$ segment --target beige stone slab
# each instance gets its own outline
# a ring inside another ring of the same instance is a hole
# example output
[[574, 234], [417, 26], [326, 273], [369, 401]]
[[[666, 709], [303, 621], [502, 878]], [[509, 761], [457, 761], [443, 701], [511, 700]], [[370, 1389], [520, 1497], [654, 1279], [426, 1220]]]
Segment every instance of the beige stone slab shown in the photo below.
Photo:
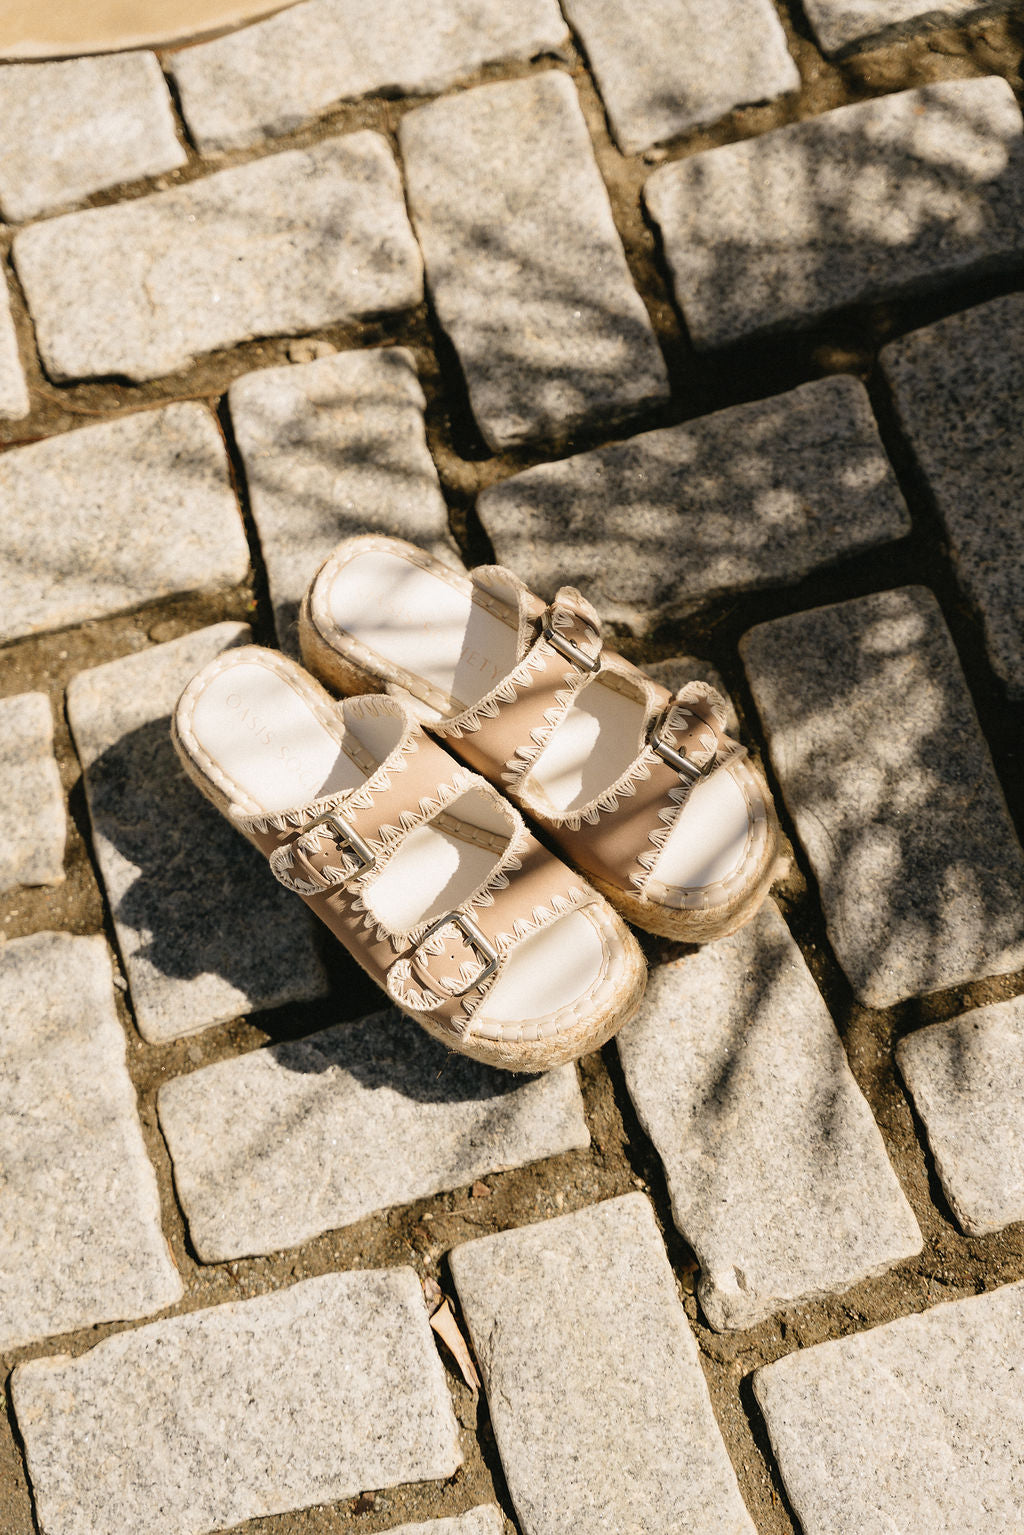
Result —
[[812, 571], [909, 533], [909, 514], [880, 438], [865, 387], [853, 377], [837, 376], [808, 383], [780, 395], [731, 407], [685, 423], [649, 432], [514, 474], [480, 495], [477, 508], [498, 556], [546, 599], [564, 582], [580, 586], [605, 618], [619, 620], [639, 632], [691, 612], [703, 602], [728, 593], [799, 581]]
[[116, 1014], [109, 952], [102, 938], [43, 933], [0, 944], [0, 1271], [0, 1352], [49, 1336], [105, 1322], [142, 1318], [178, 1301], [183, 1287], [162, 1230], [156, 1178], [144, 1146], [134, 1089], [127, 1070], [124, 1032]]
[[942, 1187], [961, 1226], [971, 1235], [985, 1235], [1024, 1219], [1024, 996], [1018, 996], [916, 1031], [899, 1042], [896, 1058], [924, 1125]]
[[31, 406], [23, 365], [20, 356], [17, 337], [10, 308], [9, 294], [6, 279], [0, 285], [0, 419], [9, 420], [20, 419], [29, 414]]
[[373, 532], [409, 539], [454, 564], [461, 565], [449, 531], [447, 508], [425, 438], [423, 397], [412, 352], [396, 347], [337, 354], [299, 365], [257, 371], [234, 380], [229, 391], [232, 426], [244, 465], [250, 502], [266, 567], [279, 642], [288, 653], [298, 654], [296, 623], [300, 601], [321, 563], [341, 539]]
[[205, 1262], [289, 1247], [378, 1211], [468, 1184], [484, 1175], [586, 1146], [590, 1142], [574, 1066], [567, 1066], [524, 1080], [448, 1052], [406, 1016], [391, 1010], [218, 1064], [164, 1084], [159, 1093], [160, 1122], [172, 1156], [177, 1192], [185, 1211], [193, 1244]]
[[408, 222], [398, 168], [383, 136], [361, 131], [267, 157], [140, 199], [65, 215], [21, 231], [14, 241], [13, 256], [35, 322], [37, 342], [47, 371], [58, 380], [114, 375], [140, 382], [182, 369], [199, 355], [255, 337], [305, 332], [338, 322], [411, 308], [423, 297], [420, 256]]
[[222, 436], [207, 406], [186, 401], [75, 430], [7, 452], [0, 459], [0, 639], [10, 639], [116, 613], [162, 597], [231, 588], [249, 575], [249, 552]]
[[448, 0], [379, 0], [371, 7], [359, 0], [308, 0], [303, 4], [229, 36], [172, 55], [169, 61], [191, 134], [203, 152], [247, 147], [266, 136], [289, 132], [341, 100], [378, 92], [389, 95], [434, 94], [487, 64], [525, 60], [564, 47], [569, 32], [554, 0]]
[[1024, 1286], [1016, 1283], [979, 1296], [940, 1305], [853, 1336], [803, 1349], [754, 1374], [754, 1392], [765, 1418], [789, 1498], [804, 1535], [898, 1535], [1019, 1535], [1024, 1494]]
[[772, 131], [681, 159], [654, 172], [645, 186], [646, 205], [660, 231], [677, 298], [696, 348], [716, 348], [750, 337], [802, 327], [843, 306], [895, 299], [996, 270], [1014, 270], [1024, 254], [1024, 142], [1019, 105], [1005, 79], [993, 77], [945, 81], [848, 105]]
[[77, 674], [68, 688], [68, 716], [83, 768], [96, 853], [122, 955], [136, 1021], [144, 1039], [156, 1043], [190, 1034], [250, 1011], [322, 995], [328, 986], [314, 943], [312, 918], [299, 899], [277, 883], [261, 855], [207, 802], [183, 772], [170, 740], [170, 718], [180, 693], [195, 673], [227, 648], [251, 639], [247, 625], [224, 623]]
[[697, 1530], [703, 1535], [755, 1535], [713, 1414], [698, 1353], [649, 1201], [632, 1193], [558, 1218], [459, 1245], [451, 1253], [451, 1267], [483, 1377], [497, 1446], [522, 1535], [608, 1531], [668, 1535]]
[[883, 349], [880, 361], [895, 400], [898, 415], [943, 524], [960, 584], [980, 613], [991, 664], [1013, 698], [1024, 698], [1024, 519], [1021, 515], [1020, 449], [1024, 434], [1024, 293], [1004, 296], [915, 331]]
[[563, 71], [550, 70], [518, 80], [489, 84], [444, 98], [404, 115], [399, 132], [410, 206], [423, 251], [432, 303], [458, 354], [467, 383], [471, 408], [486, 442], [497, 451], [539, 439], [562, 440], [575, 430], [613, 424], [669, 397], [667, 371], [645, 307], [633, 283], [574, 84]]
[[56, 885], [64, 880], [63, 862], [67, 831], [67, 817], [59, 772], [53, 749], [53, 720], [50, 699], [43, 693], [28, 693], [0, 699], [0, 892], [22, 885]]
[[817, 879], [830, 940], [860, 1002], [885, 1008], [905, 998], [1024, 967], [1024, 851], [1017, 839], [954, 645], [934, 596], [923, 587], [903, 587], [804, 612], [754, 627], [740, 646], [784, 798]]
[[80, 1357], [57, 1356], [20, 1365], [12, 1380], [12, 1393], [41, 1525], [49, 1535], [205, 1535], [247, 1520], [335, 1502], [364, 1490], [452, 1476], [462, 1461], [451, 1397], [432, 1336], [418, 1278], [409, 1268], [328, 1274], [249, 1300], [196, 1311], [107, 1339]]
[[921, 1232], [888, 1160], [880, 1133], [850, 1068], [838, 1033], [800, 953], [775, 905], [771, 903], [737, 933], [682, 959], [653, 968], [640, 1012], [616, 1037], [626, 1082], [637, 1113], [664, 1164], [675, 1221], [700, 1261], [699, 1299], [710, 1324], [718, 1329], [751, 1327], [776, 1310], [845, 1289], [921, 1251]]
[[169, 92], [155, 54], [138, 52], [104, 57], [0, 67], [0, 212], [7, 221], [23, 222], [75, 203], [102, 189], [173, 170], [187, 162], [186, 151], [177, 136]]

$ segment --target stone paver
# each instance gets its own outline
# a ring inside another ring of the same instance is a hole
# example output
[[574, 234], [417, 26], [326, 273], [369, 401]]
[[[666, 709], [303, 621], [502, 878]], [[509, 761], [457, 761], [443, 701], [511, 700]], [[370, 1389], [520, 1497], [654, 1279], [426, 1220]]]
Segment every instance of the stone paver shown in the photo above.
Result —
[[124, 1033], [115, 1011], [110, 958], [102, 938], [42, 933], [0, 944], [0, 1173], [3, 1185], [0, 1218], [0, 1352], [51, 1335], [104, 1322], [143, 1317], [179, 1300], [183, 1286], [161, 1231], [157, 1182], [144, 1146], [134, 1090], [126, 1066]]
[[959, 1223], [971, 1235], [983, 1235], [1024, 1219], [1024, 997], [1016, 997], [915, 1032], [898, 1044], [896, 1058], [924, 1124], [942, 1187]]
[[994, 77], [936, 84], [844, 107], [752, 139], [700, 153], [655, 171], [644, 190], [648, 208], [659, 227], [676, 294], [694, 344], [699, 350], [809, 322], [842, 306], [896, 297], [1019, 262], [1024, 251], [1024, 147], [1020, 110], [1006, 81]]
[[423, 418], [424, 400], [412, 354], [403, 347], [339, 354], [301, 365], [256, 371], [233, 381], [229, 391], [232, 426], [244, 463], [251, 506], [267, 571], [278, 636], [283, 647], [297, 655], [296, 619], [300, 600], [321, 562], [342, 538], [377, 531], [406, 538], [457, 564], [459, 559], [448, 530], [447, 509], [426, 443]]
[[1020, 445], [1024, 430], [1024, 295], [1015, 293], [921, 329], [882, 350], [882, 363], [903, 425], [944, 524], [960, 583], [981, 614], [991, 663], [1014, 697], [1024, 698], [1024, 522], [1020, 514]]
[[117, 184], [170, 171], [186, 163], [186, 152], [176, 135], [170, 96], [155, 54], [141, 52], [36, 64], [0, 66], [0, 214], [12, 223], [32, 219]]
[[184, 776], [170, 741], [169, 720], [178, 696], [194, 673], [228, 647], [250, 640], [247, 625], [225, 623], [78, 674], [68, 688], [68, 714], [84, 773], [96, 854], [111, 907], [139, 1031], [150, 1042], [161, 1042], [195, 1032], [248, 1011], [323, 994], [327, 984], [313, 944], [311, 919], [302, 904], [277, 884], [262, 858]]
[[822, 565], [907, 534], [911, 521], [881, 442], [864, 386], [852, 377], [835, 377], [804, 385], [784, 395], [727, 409], [683, 425], [660, 429], [510, 477], [479, 497], [479, 513], [500, 561], [511, 566], [535, 590], [549, 598], [564, 581], [581, 586], [606, 619], [620, 620], [639, 632], [727, 592], [796, 581]]
[[463, 1514], [449, 1519], [434, 1520], [406, 1525], [387, 1531], [385, 1535], [504, 1535], [505, 1521], [501, 1512], [495, 1505], [480, 1505]]
[[643, 1531], [645, 1535], [677, 1535], [680, 1530], [700, 1530], [702, 1535], [754, 1535], [712, 1411], [697, 1351], [649, 1202], [633, 1193], [572, 1214], [461, 1245], [451, 1253], [451, 1267], [484, 1380], [496, 1443], [523, 1535], [563, 1535], [567, 1531]]
[[755, 1373], [753, 1380], [789, 1497], [804, 1535], [925, 1535], [955, 1530], [964, 1535], [1019, 1535], [1024, 1497], [1024, 1392], [1024, 1285], [1011, 1285], [982, 1296], [947, 1303], [854, 1336], [807, 1348]]
[[572, 80], [557, 70], [517, 81], [483, 86], [415, 110], [402, 118], [400, 133], [410, 205], [423, 250], [431, 296], [440, 322], [453, 341], [467, 381], [471, 407], [486, 442], [497, 450], [537, 439], [558, 439], [580, 428], [621, 419], [669, 396], [666, 368], [642, 301], [634, 288]]
[[783, 794], [818, 882], [830, 940], [858, 998], [869, 1007], [885, 1007], [915, 995], [1024, 967], [1024, 853], [1015, 835], [952, 641], [933, 595], [922, 588], [908, 587], [813, 610], [755, 627], [740, 644]]
[[37, 343], [48, 373], [58, 380], [117, 374], [139, 382], [181, 369], [199, 355], [255, 337], [305, 331], [362, 316], [404, 310], [418, 303], [423, 293], [420, 257], [407, 220], [398, 170], [385, 139], [376, 133], [360, 132], [265, 158], [151, 197], [63, 216], [23, 231], [14, 239], [14, 258], [36, 326]]
[[0, 463], [0, 638], [4, 640], [122, 611], [142, 603], [175, 594], [229, 588], [247, 578], [250, 557], [239, 509], [230, 485], [228, 460], [218, 425], [206, 405], [179, 403], [73, 431], [4, 454]]
[[749, 1327], [787, 1305], [843, 1290], [920, 1251], [922, 1234], [889, 1163], [879, 1130], [850, 1070], [839, 1036], [800, 953], [775, 905], [770, 902], [754, 920], [732, 937], [704, 947], [696, 955], [652, 969], [641, 1012], [617, 1037], [630, 1098], [665, 1167], [675, 1222], [700, 1261], [699, 1299], [710, 1324], [717, 1329]]
[[[830, 54], [857, 46], [864, 47], [878, 41], [887, 34], [895, 34], [934, 24], [958, 25], [977, 15], [988, 14], [1005, 7], [997, 0], [950, 0], [804, 0], [804, 9], [823, 51]], [[1012, 0], [1005, 0], [1006, 9]]]
[[710, 123], [738, 105], [771, 99], [800, 86], [799, 71], [787, 48], [784, 30], [771, 0], [728, 0], [648, 0], [625, 7], [616, 0], [566, 0], [564, 11], [583, 44], [607, 110], [614, 137], [624, 153], [634, 153], [671, 138], [694, 126]]
[[193, 1244], [204, 1262], [287, 1248], [374, 1212], [472, 1182], [487, 1174], [590, 1145], [580, 1090], [571, 1065], [524, 1081], [448, 1052], [403, 1015], [391, 1009], [311, 1036], [225, 1061], [163, 1085], [159, 1097], [160, 1122], [172, 1156], [177, 1191], [187, 1217]]
[[53, 749], [53, 720], [49, 698], [43, 693], [28, 693], [0, 699], [0, 893], [21, 885], [55, 885], [64, 880], [63, 860], [67, 831], [67, 820], [59, 772]]
[[265, 1296], [190, 1313], [108, 1339], [75, 1360], [63, 1355], [19, 1365], [11, 1389], [41, 1523], [49, 1535], [200, 1535], [247, 1519], [330, 1502], [372, 1488], [451, 1476], [461, 1463], [456, 1424], [441, 1362], [434, 1346], [418, 1278], [410, 1268], [323, 1275]]
[[675, 693], [692, 680], [704, 681], [717, 690], [725, 702], [727, 715], [727, 729], [734, 737], [739, 733], [740, 727], [738, 715], [734, 704], [726, 689], [724, 681], [717, 669], [708, 662], [698, 658], [684, 655], [670, 657], [661, 661], [644, 665], [643, 670], [658, 683]]
[[19, 353], [17, 338], [11, 313], [8, 289], [5, 278], [0, 284], [0, 420], [20, 419], [29, 413], [31, 406], [23, 367]]
[[192, 136], [202, 152], [249, 146], [267, 135], [286, 133], [343, 99], [374, 93], [410, 94], [439, 92], [487, 63], [526, 59], [562, 48], [569, 36], [555, 0], [520, 0], [512, 7], [500, 0], [380, 0], [371, 7], [354, 0], [309, 0], [294, 8], [231, 35], [171, 55], [169, 65]]

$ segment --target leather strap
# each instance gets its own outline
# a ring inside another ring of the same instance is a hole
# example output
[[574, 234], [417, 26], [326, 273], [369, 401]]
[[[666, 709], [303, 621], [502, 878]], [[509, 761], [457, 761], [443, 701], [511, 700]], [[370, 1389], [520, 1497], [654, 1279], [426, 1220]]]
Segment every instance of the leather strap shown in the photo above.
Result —
[[726, 737], [721, 699], [703, 684], [690, 684], [679, 691], [668, 707], [649, 721], [646, 745], [618, 782], [588, 806], [571, 816], [546, 818], [554, 840], [574, 849], [574, 857], [588, 870], [621, 887], [631, 886], [642, 892], [668, 835], [695, 786], [717, 769], [745, 753], [745, 749]]
[[[528, 834], [520, 813], [491, 786], [431, 741], [393, 698], [383, 696], [356, 700], [345, 707], [368, 707], [401, 715], [407, 725], [399, 744], [360, 788], [319, 798], [282, 816], [238, 816], [240, 826], [266, 852], [277, 879], [300, 895], [379, 984], [404, 1008], [430, 1014], [438, 1021], [463, 1031], [515, 947], [525, 936], [595, 898], [591, 889]], [[450, 913], [423, 921], [408, 932], [395, 931], [381, 921], [372, 908], [372, 882], [397, 852], [411, 831], [435, 818], [469, 790], [486, 795], [507, 825], [508, 837], [493, 833], [494, 863], [482, 885]]]
[[596, 611], [573, 587], [562, 587], [541, 617], [539, 634], [513, 670], [471, 708], [433, 728], [441, 739], [459, 740], [458, 754], [485, 776], [513, 787], [524, 777], [557, 726], [564, 718], [577, 694], [601, 667], [601, 625]]

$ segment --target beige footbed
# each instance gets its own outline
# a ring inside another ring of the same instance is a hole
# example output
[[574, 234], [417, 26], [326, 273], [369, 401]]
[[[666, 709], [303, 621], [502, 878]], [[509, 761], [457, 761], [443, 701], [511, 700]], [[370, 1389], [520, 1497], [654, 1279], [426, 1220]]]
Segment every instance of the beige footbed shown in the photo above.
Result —
[[[467, 577], [436, 562], [402, 541], [373, 537], [342, 544], [318, 576], [299, 616], [303, 655], [309, 669], [342, 693], [385, 688], [411, 702], [428, 727], [471, 707], [513, 668], [517, 659], [518, 614], [491, 594], [474, 590]], [[626, 917], [647, 930], [682, 941], [700, 942], [729, 933], [755, 914], [777, 873], [778, 822], [763, 777], [749, 761], [739, 758], [694, 787], [657, 857], [643, 894], [611, 883], [586, 869], [587, 878]], [[643, 725], [643, 704], [617, 687], [615, 676], [603, 674], [581, 692], [520, 786], [527, 808], [559, 815], [583, 806], [619, 777], [635, 756]], [[563, 853], [571, 859], [571, 850], [560, 837]]]
[[[227, 652], [191, 684], [175, 716], [172, 734], [187, 772], [200, 789], [236, 825], [239, 815], [283, 813], [324, 795], [359, 787], [399, 741], [401, 730], [393, 718], [375, 718], [335, 704], [298, 666], [274, 652], [251, 647]], [[645, 981], [644, 962], [627, 930], [599, 900], [528, 936], [514, 949], [471, 1022], [468, 1036], [455, 1041], [450, 1031], [417, 1012], [416, 1021], [450, 1045], [487, 1063], [523, 1070], [543, 1070], [598, 1046], [637, 1010]], [[494, 804], [492, 790], [469, 791], [428, 824], [414, 830], [362, 895], [375, 917], [395, 931], [407, 931], [457, 906], [485, 881], [509, 835], [509, 824]]]

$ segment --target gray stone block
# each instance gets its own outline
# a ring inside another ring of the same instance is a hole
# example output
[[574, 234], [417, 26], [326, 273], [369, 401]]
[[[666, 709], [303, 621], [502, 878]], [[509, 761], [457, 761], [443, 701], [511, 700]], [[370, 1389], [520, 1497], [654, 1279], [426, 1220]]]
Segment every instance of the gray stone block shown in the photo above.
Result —
[[13, 1374], [12, 1393], [41, 1525], [51, 1535], [200, 1535], [248, 1520], [345, 1498], [365, 1489], [451, 1476], [462, 1460], [448, 1386], [432, 1337], [418, 1279], [410, 1268], [328, 1274], [252, 1299], [200, 1310], [109, 1338], [78, 1358], [59, 1356], [21, 1364]]
[[959, 582], [981, 614], [991, 663], [1013, 697], [1024, 698], [1024, 520], [1021, 516], [1020, 448], [1024, 430], [1024, 294], [1000, 298], [917, 331], [884, 349], [880, 357], [903, 425], [945, 527]]
[[753, 1381], [789, 1497], [804, 1535], [836, 1535], [851, 1531], [924, 1535], [956, 1530], [962, 1535], [1018, 1535], [1024, 1498], [1024, 1396], [1020, 1385], [1024, 1364], [1024, 1286], [1017, 1284], [980, 1296], [947, 1303], [860, 1334], [806, 1348], [754, 1373]]
[[284, 1249], [390, 1206], [410, 1203], [483, 1176], [590, 1144], [580, 1091], [571, 1065], [524, 1081], [447, 1052], [405, 1016], [391, 1009], [311, 1036], [225, 1061], [165, 1084], [159, 1092], [160, 1120], [174, 1163], [176, 1188], [187, 1217], [193, 1244], [204, 1262]]
[[971, 1235], [983, 1235], [1024, 1219], [1024, 997], [1016, 997], [915, 1032], [897, 1046], [897, 1061], [924, 1125], [944, 1192], [962, 1228]]
[[339, 101], [372, 93], [401, 95], [438, 93], [487, 63], [526, 59], [564, 47], [569, 35], [554, 0], [518, 0], [514, 7], [497, 0], [381, 0], [371, 7], [354, 0], [308, 0], [261, 23], [170, 56], [169, 69], [178, 88], [190, 132], [201, 151], [226, 150], [254, 144], [266, 135], [287, 133]]
[[153, 196], [63, 216], [22, 231], [13, 242], [14, 261], [26, 292], [44, 365], [54, 379], [72, 379], [115, 374], [140, 382], [184, 368], [198, 355], [255, 337], [306, 331], [362, 316], [408, 309], [422, 299], [421, 261], [406, 215], [398, 169], [385, 140], [376, 133], [360, 132], [255, 161]]
[[740, 729], [739, 719], [733, 702], [717, 669], [708, 662], [691, 656], [674, 656], [658, 662], [643, 665], [643, 670], [658, 683], [674, 693], [693, 680], [699, 680], [707, 683], [718, 691], [726, 704], [728, 732], [735, 737]]
[[751, 630], [740, 644], [782, 792], [818, 882], [829, 938], [860, 1002], [884, 1008], [912, 996], [986, 976], [1014, 971], [1024, 965], [1024, 853], [1016, 837], [949, 631], [930, 591], [909, 586], [765, 623]]
[[754, 138], [694, 155], [655, 171], [644, 190], [648, 209], [659, 226], [678, 301], [694, 344], [700, 350], [809, 323], [838, 308], [917, 293], [949, 281], [1014, 266], [1024, 254], [1024, 147], [1020, 110], [1006, 80], [996, 77], [943, 82], [840, 108]]
[[227, 455], [217, 424], [205, 405], [188, 402], [126, 416], [13, 450], [0, 460], [0, 636], [4, 640], [112, 614], [163, 596], [233, 587], [249, 574], [249, 553], [241, 517], [230, 483]]
[[802, 956], [773, 903], [736, 934], [652, 971], [640, 1013], [618, 1034], [618, 1048], [632, 1103], [664, 1163], [675, 1221], [700, 1261], [699, 1301], [716, 1329], [750, 1327], [780, 1308], [845, 1289], [920, 1251], [922, 1235], [888, 1160], [880, 1133], [849, 1067], [841, 1041]]
[[[828, 54], [869, 46], [884, 38], [928, 26], [961, 24], [972, 18], [1004, 8], [999, 0], [804, 0], [805, 12], [823, 51]], [[1008, 9], [1013, 0], [1005, 0]]]
[[485, 85], [406, 114], [399, 127], [410, 205], [423, 250], [431, 296], [440, 322], [453, 341], [466, 378], [472, 410], [485, 440], [495, 451], [537, 439], [562, 439], [578, 428], [610, 423], [664, 400], [670, 394], [665, 365], [642, 301], [634, 288], [573, 82], [558, 70], [515, 81]]
[[694, 126], [710, 123], [740, 104], [769, 100], [800, 87], [799, 71], [787, 48], [784, 30], [771, 0], [700, 0], [645, 0], [625, 8], [618, 0], [566, 0], [565, 13], [583, 43], [605, 104], [614, 137], [624, 153], [631, 154], [674, 137]]
[[500, 561], [514, 568], [532, 588], [549, 599], [564, 581], [580, 586], [602, 614], [642, 632], [658, 622], [686, 615], [702, 602], [728, 592], [796, 581], [820, 566], [908, 533], [910, 518], [881, 443], [865, 389], [852, 377], [836, 377], [804, 385], [784, 395], [736, 407], [516, 474], [480, 496], [479, 513]]
[[59, 772], [53, 749], [53, 723], [50, 702], [44, 693], [28, 693], [0, 699], [0, 893], [22, 885], [56, 885], [64, 880], [63, 861], [67, 830], [67, 819]]
[[78, 674], [68, 688], [68, 714], [83, 770], [97, 858], [110, 905], [138, 1026], [143, 1038], [156, 1043], [190, 1034], [248, 1011], [324, 994], [327, 982], [314, 947], [311, 918], [300, 902], [276, 882], [263, 859], [200, 794], [181, 769], [170, 741], [169, 722], [177, 698], [194, 673], [231, 645], [248, 642], [251, 634], [245, 625], [225, 623]]
[[504, 1535], [505, 1523], [502, 1513], [495, 1505], [479, 1505], [463, 1514], [452, 1518], [405, 1525], [388, 1531], [385, 1535]]
[[155, 54], [138, 52], [52, 62], [0, 66], [0, 213], [11, 223], [32, 219], [117, 184], [167, 172], [186, 163], [186, 151], [177, 138], [169, 93]]
[[320, 564], [342, 538], [377, 531], [412, 540], [453, 563], [460, 563], [448, 530], [447, 509], [425, 439], [423, 416], [424, 400], [412, 354], [402, 347], [338, 354], [300, 365], [262, 370], [234, 380], [229, 391], [232, 426], [244, 463], [251, 506], [265, 560], [279, 641], [286, 650], [297, 655], [296, 621], [299, 603]]
[[645, 1535], [678, 1535], [679, 1530], [700, 1530], [702, 1535], [754, 1535], [711, 1406], [696, 1347], [650, 1205], [642, 1195], [630, 1194], [568, 1215], [458, 1246], [451, 1254], [451, 1267], [485, 1384], [495, 1439], [523, 1535], [565, 1535], [566, 1531], [643, 1531]]
[[5, 279], [0, 285], [0, 420], [20, 419], [29, 414], [31, 405], [10, 307], [8, 290]]
[[156, 1179], [143, 1142], [134, 1089], [126, 1066], [124, 1033], [116, 1015], [109, 954], [102, 938], [43, 933], [0, 944], [0, 1162], [3, 1184], [0, 1220], [0, 1353], [44, 1337], [105, 1322], [141, 1318], [178, 1301], [183, 1286], [162, 1233]]

